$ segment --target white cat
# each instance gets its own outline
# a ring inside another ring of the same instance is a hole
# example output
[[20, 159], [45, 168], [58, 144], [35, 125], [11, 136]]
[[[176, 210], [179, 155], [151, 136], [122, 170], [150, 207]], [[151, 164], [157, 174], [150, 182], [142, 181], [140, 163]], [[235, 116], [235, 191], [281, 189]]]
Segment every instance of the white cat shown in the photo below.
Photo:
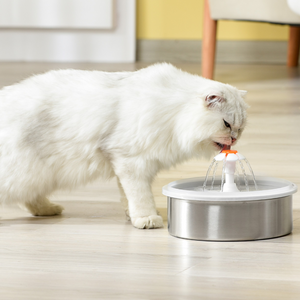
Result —
[[36, 216], [61, 214], [62, 206], [50, 202], [46, 197], [56, 189], [71, 188], [90, 182], [100, 176], [106, 179], [117, 176], [122, 201], [127, 215], [136, 228], [157, 228], [163, 226], [163, 220], [157, 213], [151, 189], [151, 183], [159, 170], [168, 168], [193, 157], [208, 157], [216, 151], [235, 143], [245, 126], [247, 106], [243, 99], [245, 93], [231, 86], [186, 73], [169, 64], [157, 64], [135, 72], [122, 72], [112, 73], [96, 71], [66, 70], [54, 71], [32, 77], [17, 84], [3, 88], [0, 92], [0, 203], [16, 203]]

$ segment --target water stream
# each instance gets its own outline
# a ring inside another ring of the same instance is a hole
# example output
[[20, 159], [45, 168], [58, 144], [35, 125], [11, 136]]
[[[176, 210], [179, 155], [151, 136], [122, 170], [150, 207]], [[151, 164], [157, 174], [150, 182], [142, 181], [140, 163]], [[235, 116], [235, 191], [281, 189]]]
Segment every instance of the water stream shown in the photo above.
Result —
[[208, 178], [211, 170], [216, 161], [214, 158], [213, 160], [209, 167], [206, 175], [205, 180], [202, 187], [203, 191], [205, 191], [207, 183]]
[[216, 174], [217, 169], [218, 165], [219, 162], [217, 160], [216, 163], [214, 170], [213, 169], [212, 181], [210, 190], [213, 190], [214, 186], [214, 185]]
[[[222, 160], [217, 156], [215, 157], [209, 167], [203, 184], [201, 187], [197, 188], [197, 190], [206, 191], [218, 191], [223, 192], [223, 188], [225, 183], [225, 179], [227, 158], [227, 153]], [[233, 158], [234, 162], [236, 163], [235, 168], [234, 181], [239, 191], [250, 191], [250, 184], [249, 179], [251, 182], [252, 189], [258, 190], [257, 184], [255, 178], [253, 170], [250, 165], [247, 159], [240, 155], [237, 155], [236, 160]], [[220, 177], [218, 177], [218, 173], [220, 162], [223, 162], [222, 165]], [[243, 163], [243, 159], [244, 160], [248, 170], [250, 173], [248, 176], [245, 167]], [[215, 187], [216, 182], [220, 187], [218, 190], [216, 185]], [[231, 164], [233, 162], [231, 156]], [[221, 179], [216, 180], [217, 177], [220, 178]], [[211, 180], [211, 183], [208, 181]]]
[[247, 176], [245, 169], [241, 160], [239, 159], [238, 161], [240, 165], [243, 175], [246, 189], [246, 191], [249, 191], [249, 186]]
[[256, 182], [254, 173], [252, 168], [250, 164], [246, 158], [244, 159], [252, 176], [255, 188], [255, 190], [258, 190], [258, 187]]

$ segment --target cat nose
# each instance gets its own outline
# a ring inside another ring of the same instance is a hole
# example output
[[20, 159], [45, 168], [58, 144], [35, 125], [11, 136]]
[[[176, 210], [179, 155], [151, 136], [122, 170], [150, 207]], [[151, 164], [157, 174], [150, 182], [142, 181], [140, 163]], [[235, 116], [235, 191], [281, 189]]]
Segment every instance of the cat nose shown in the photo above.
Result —
[[233, 144], [236, 140], [236, 138], [231, 137], [232, 143]]

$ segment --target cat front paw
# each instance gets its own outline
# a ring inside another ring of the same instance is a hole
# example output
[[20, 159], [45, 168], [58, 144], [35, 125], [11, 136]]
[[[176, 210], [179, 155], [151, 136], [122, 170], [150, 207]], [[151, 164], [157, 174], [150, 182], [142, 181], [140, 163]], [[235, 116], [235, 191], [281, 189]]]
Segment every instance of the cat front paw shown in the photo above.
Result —
[[155, 215], [151, 215], [147, 217], [131, 218], [131, 221], [134, 227], [141, 229], [147, 229], [160, 228], [164, 227], [163, 220], [161, 216]]

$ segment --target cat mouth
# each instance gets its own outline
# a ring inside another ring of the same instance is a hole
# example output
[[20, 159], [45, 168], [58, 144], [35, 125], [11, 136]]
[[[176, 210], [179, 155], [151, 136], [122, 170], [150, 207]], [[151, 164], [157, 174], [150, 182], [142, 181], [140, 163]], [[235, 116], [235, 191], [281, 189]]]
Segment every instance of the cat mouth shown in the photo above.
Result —
[[226, 150], [230, 150], [231, 146], [226, 144], [222, 144], [217, 142], [214, 142], [214, 144], [218, 149], [219, 150], [221, 151]]

